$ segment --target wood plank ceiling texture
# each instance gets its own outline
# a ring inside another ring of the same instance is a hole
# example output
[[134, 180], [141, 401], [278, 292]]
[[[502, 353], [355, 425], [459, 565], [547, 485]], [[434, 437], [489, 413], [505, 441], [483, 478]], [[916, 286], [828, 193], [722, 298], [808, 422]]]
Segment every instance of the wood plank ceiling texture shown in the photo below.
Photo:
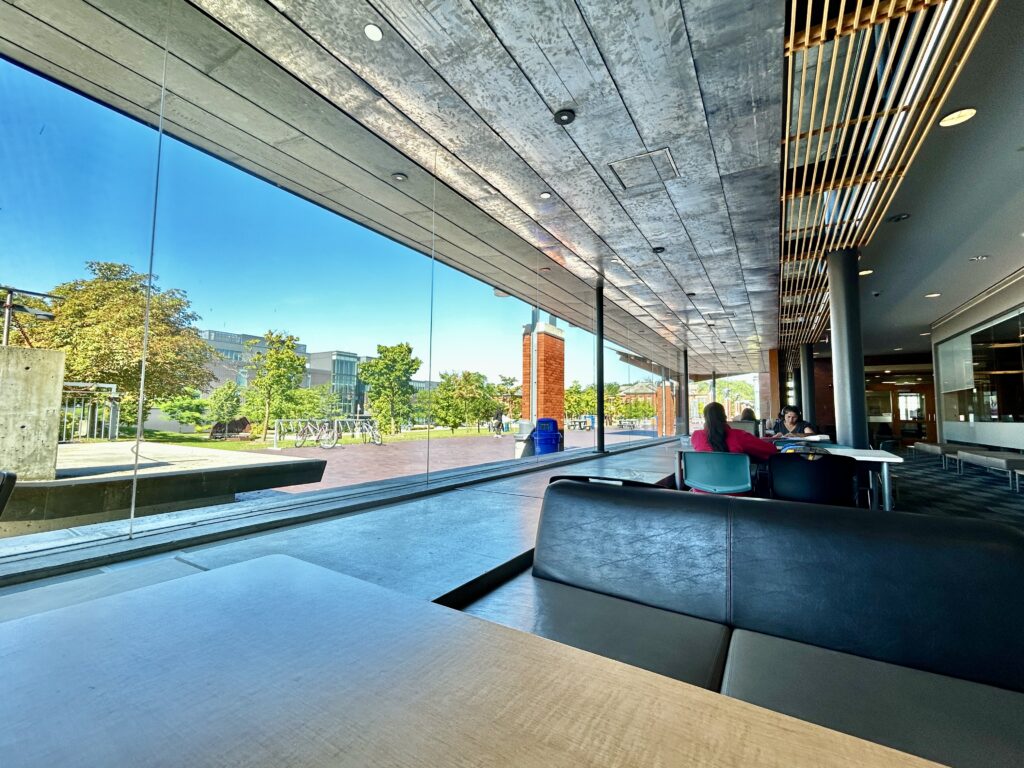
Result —
[[[0, 53], [154, 125], [159, 119], [164, 42], [168, 48], [163, 126], [172, 134], [425, 253], [435, 248], [439, 259], [584, 328], [593, 329], [593, 288], [602, 276], [606, 285], [608, 337], [674, 371], [681, 349], [688, 349], [693, 373], [767, 370], [765, 350], [778, 346], [780, 127], [782, 123], [783, 3], [754, 0], [373, 0], [190, 0], [0, 0]], [[567, 107], [577, 114], [572, 125], [557, 125], [552, 114]], [[383, 30], [379, 43], [363, 34], [368, 23]]]
[[786, 97], [783, 160], [780, 345], [790, 350], [789, 361], [792, 366], [796, 345], [819, 341], [829, 325], [829, 304], [825, 257], [829, 251], [869, 244], [929, 130], [935, 126], [943, 103], [997, 3], [993, 0], [831, 0], [791, 0], [786, 22]]

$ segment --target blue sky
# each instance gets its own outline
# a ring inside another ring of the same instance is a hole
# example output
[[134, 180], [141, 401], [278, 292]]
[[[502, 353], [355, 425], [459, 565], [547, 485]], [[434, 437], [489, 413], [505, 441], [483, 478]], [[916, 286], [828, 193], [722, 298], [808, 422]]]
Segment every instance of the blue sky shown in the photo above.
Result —
[[[271, 329], [293, 333], [312, 351], [336, 349], [372, 355], [377, 345], [409, 341], [424, 364], [418, 377], [427, 377], [431, 270], [430, 259], [168, 137], [163, 142], [153, 267], [160, 286], [185, 289], [201, 319], [198, 327], [255, 334]], [[157, 132], [0, 59], [0, 283], [43, 292], [61, 282], [84, 276], [87, 260], [119, 261], [145, 272], [148, 264], [156, 172]], [[514, 298], [496, 298], [491, 287], [438, 263], [434, 268], [434, 322], [432, 371], [476, 369], [495, 381], [499, 374], [521, 376], [521, 332], [531, 315], [528, 305]], [[566, 380], [593, 381], [593, 336], [577, 329], [567, 329]], [[608, 379], [624, 382], [639, 374], [608, 358]]]

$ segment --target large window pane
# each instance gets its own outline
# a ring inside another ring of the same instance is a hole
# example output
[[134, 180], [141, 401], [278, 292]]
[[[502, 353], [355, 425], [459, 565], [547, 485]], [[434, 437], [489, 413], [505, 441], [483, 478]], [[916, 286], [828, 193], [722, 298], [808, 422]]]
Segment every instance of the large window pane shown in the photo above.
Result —
[[[18, 473], [20, 480], [0, 522], [0, 538], [103, 522], [109, 534], [121, 534], [132, 507], [135, 466], [148, 473], [159, 460], [134, 450], [139, 399], [159, 132], [5, 60], [0, 60], [0, 166], [3, 170], [0, 228], [0, 284], [15, 289], [10, 302], [24, 309], [11, 313], [8, 348], [0, 350], [7, 371], [0, 409], [3, 414], [0, 465]], [[200, 347], [189, 327], [187, 304], [171, 291], [168, 282], [156, 282], [152, 299], [153, 331], [149, 341], [171, 355], [187, 355]], [[160, 104], [160, 83], [146, 83], [145, 101]], [[154, 490], [153, 503], [174, 504], [160, 488]], [[25, 442], [9, 440], [13, 434], [28, 434]], [[146, 377], [158, 380], [161, 372], [150, 370]], [[148, 65], [159, 71], [159, 55]], [[41, 292], [58, 298], [33, 296]]]

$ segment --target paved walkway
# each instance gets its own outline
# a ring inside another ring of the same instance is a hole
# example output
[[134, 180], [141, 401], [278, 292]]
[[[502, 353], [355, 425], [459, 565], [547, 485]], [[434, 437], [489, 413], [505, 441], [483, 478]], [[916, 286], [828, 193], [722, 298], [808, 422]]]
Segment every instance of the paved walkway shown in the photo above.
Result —
[[[445, 438], [387, 443], [379, 447], [372, 444], [338, 446], [332, 449], [322, 449], [318, 447], [286, 448], [273, 452], [278, 455], [310, 458], [327, 459], [327, 467], [320, 483], [282, 488], [277, 490], [292, 493], [314, 491], [429, 472], [435, 472], [514, 459], [514, 438], [510, 433], [497, 438], [485, 433], [478, 436]], [[653, 430], [609, 430], [606, 434], [606, 445], [649, 439], [654, 436]], [[566, 449], [595, 447], [595, 432], [570, 430], [565, 435]], [[264, 496], [271, 492], [256, 492]]]

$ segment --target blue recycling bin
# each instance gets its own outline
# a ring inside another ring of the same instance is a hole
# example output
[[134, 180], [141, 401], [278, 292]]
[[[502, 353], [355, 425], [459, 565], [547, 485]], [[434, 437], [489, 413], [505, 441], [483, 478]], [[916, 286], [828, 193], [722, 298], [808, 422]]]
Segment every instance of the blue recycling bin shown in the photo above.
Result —
[[539, 418], [534, 429], [533, 436], [536, 455], [546, 454], [558, 452], [560, 439], [557, 420], [549, 418]]

